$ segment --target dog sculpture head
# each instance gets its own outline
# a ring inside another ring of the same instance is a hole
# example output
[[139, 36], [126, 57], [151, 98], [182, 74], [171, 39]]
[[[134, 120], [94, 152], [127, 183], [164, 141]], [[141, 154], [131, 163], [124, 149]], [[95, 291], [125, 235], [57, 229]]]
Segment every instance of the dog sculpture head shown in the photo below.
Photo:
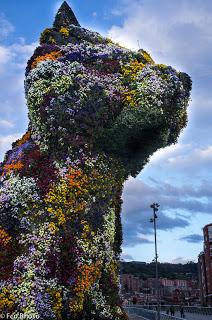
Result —
[[155, 64], [149, 54], [143, 50], [136, 52], [126, 49], [108, 39], [81, 27], [69, 6], [64, 2], [57, 14], [53, 28], [47, 29], [42, 33], [39, 46], [28, 63], [25, 83], [30, 122], [34, 138], [41, 148], [50, 152], [56, 157], [87, 147], [92, 152], [103, 152], [113, 155], [123, 163], [128, 174], [136, 175], [142, 168], [152, 153], [158, 149], [176, 142], [181, 129], [185, 127], [187, 120], [186, 108], [188, 103], [191, 86], [191, 80], [187, 74], [175, 71], [172, 67], [168, 66]]

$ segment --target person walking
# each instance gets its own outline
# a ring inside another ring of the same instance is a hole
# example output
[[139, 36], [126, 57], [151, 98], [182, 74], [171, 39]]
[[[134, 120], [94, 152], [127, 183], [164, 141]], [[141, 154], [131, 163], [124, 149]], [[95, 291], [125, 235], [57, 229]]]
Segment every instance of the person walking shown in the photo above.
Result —
[[173, 305], [173, 309], [172, 316], [175, 316], [175, 309]]
[[137, 304], [137, 298], [134, 296], [132, 300], [133, 305]]
[[171, 305], [170, 308], [170, 312], [171, 316], [174, 316], [175, 315], [175, 311], [174, 306]]
[[180, 306], [180, 314], [181, 318], [185, 318], [184, 309], [184, 307], [182, 303]]

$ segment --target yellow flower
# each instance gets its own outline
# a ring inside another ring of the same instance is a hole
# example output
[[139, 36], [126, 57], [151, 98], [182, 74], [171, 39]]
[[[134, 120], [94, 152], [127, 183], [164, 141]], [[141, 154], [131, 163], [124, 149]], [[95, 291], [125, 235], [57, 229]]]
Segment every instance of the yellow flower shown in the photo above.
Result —
[[61, 179], [59, 183], [51, 188], [48, 194], [46, 198], [45, 197], [46, 210], [53, 218], [57, 221], [58, 225], [64, 225], [67, 220], [71, 219], [72, 215], [85, 210], [87, 201], [88, 193], [89, 180], [88, 176], [81, 171], [73, 168], [70, 168], [65, 178]]
[[[125, 79], [129, 82], [131, 82], [135, 81], [137, 77], [139, 72], [144, 68], [145, 64], [141, 63], [143, 62], [138, 62], [138, 60], [133, 60], [128, 64], [122, 67], [122, 72], [124, 79]], [[127, 90], [123, 90], [123, 98], [124, 102], [125, 102], [132, 107], [134, 107], [137, 105], [136, 100], [136, 90], [132, 90], [128, 89]]]
[[62, 304], [62, 296], [60, 291], [53, 289], [48, 289], [48, 292], [52, 298], [53, 302], [52, 308], [55, 313], [57, 317], [57, 319], [62, 319], [61, 313], [63, 305]]
[[5, 230], [0, 228], [0, 245], [3, 245], [1, 246], [6, 247], [8, 245], [12, 238]]
[[50, 222], [49, 224], [49, 228], [52, 233], [55, 234], [58, 230], [58, 229], [55, 224], [54, 222]]
[[64, 37], [68, 37], [69, 35], [69, 30], [67, 28], [63, 27], [62, 26], [59, 32], [63, 34]]
[[145, 59], [147, 64], [154, 64], [155, 63], [153, 59], [151, 57], [149, 53], [144, 50], [142, 50], [142, 55], [144, 59]]
[[0, 312], [6, 311], [10, 311], [13, 307], [15, 303], [16, 300], [14, 295], [10, 293], [10, 292], [7, 288], [3, 288], [1, 292], [0, 293]]

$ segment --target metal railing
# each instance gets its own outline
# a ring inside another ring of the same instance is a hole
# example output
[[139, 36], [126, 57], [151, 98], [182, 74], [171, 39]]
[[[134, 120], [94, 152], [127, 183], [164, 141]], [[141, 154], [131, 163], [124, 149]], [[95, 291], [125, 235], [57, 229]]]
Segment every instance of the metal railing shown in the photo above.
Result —
[[[129, 316], [130, 315], [134, 315], [138, 317], [138, 318], [141, 317], [141, 319], [152, 320], [156, 320], [157, 318], [157, 312], [153, 310], [147, 309], [140, 306], [127, 305], [126, 307], [125, 305], [125, 309]], [[162, 313], [160, 315], [160, 319], [163, 320], [178, 320], [182, 319], [177, 317], [166, 315], [168, 314]]]
[[[184, 312], [197, 314], [206, 315], [212, 315], [212, 309], [211, 307], [207, 307], [189, 306], [184, 306]], [[152, 305], [148, 306], [142, 306], [142, 308], [150, 310], [156, 310], [157, 305]], [[169, 307], [170, 309], [170, 305], [162, 305], [161, 307], [161, 311], [166, 311]], [[180, 311], [180, 305], [174, 305], [175, 312], [176, 311]]]
[[125, 309], [129, 316], [130, 315], [134, 315], [139, 316], [145, 318], [149, 320], [155, 320], [156, 318], [156, 312], [152, 310], [147, 310], [143, 308], [134, 306], [125, 306]]
[[183, 319], [178, 317], [168, 315], [166, 314], [161, 313], [160, 318], [162, 320], [175, 320], [173, 319], [178, 320], [180, 319], [181, 320]]

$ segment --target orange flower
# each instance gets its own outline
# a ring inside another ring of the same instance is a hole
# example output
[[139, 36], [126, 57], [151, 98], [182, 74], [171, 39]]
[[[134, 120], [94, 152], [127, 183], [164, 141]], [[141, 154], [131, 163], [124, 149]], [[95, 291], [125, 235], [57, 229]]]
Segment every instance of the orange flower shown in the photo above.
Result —
[[46, 60], [56, 60], [63, 55], [62, 54], [60, 51], [54, 51], [50, 53], [48, 53], [42, 56], [38, 56], [33, 62], [31, 66], [31, 70], [32, 69], [36, 68], [38, 63]]
[[100, 270], [101, 266], [102, 265], [98, 262], [93, 265], [86, 265], [86, 264], [82, 266], [80, 272], [79, 270], [79, 275], [77, 279], [77, 283], [73, 289], [76, 295], [76, 299], [75, 299], [71, 302], [70, 307], [71, 311], [75, 312], [79, 312], [82, 310], [83, 306], [83, 302], [85, 298], [86, 294], [89, 290], [90, 288], [100, 276], [101, 272]]
[[23, 137], [16, 142], [16, 146], [18, 147], [22, 145], [27, 141], [29, 140], [31, 136], [31, 132], [29, 131], [27, 131], [23, 136]]
[[18, 171], [22, 169], [23, 167], [23, 163], [20, 161], [16, 162], [13, 160], [11, 164], [8, 164], [3, 167], [3, 175], [4, 173], [5, 168], [6, 169], [8, 174], [9, 173], [12, 171]]
[[96, 280], [100, 275], [100, 264], [98, 261], [96, 264], [92, 265], [86, 265], [86, 264], [81, 267], [80, 273], [78, 277], [77, 283], [74, 289], [74, 290], [76, 293], [82, 291], [85, 293], [85, 292], [89, 290], [91, 286]]

